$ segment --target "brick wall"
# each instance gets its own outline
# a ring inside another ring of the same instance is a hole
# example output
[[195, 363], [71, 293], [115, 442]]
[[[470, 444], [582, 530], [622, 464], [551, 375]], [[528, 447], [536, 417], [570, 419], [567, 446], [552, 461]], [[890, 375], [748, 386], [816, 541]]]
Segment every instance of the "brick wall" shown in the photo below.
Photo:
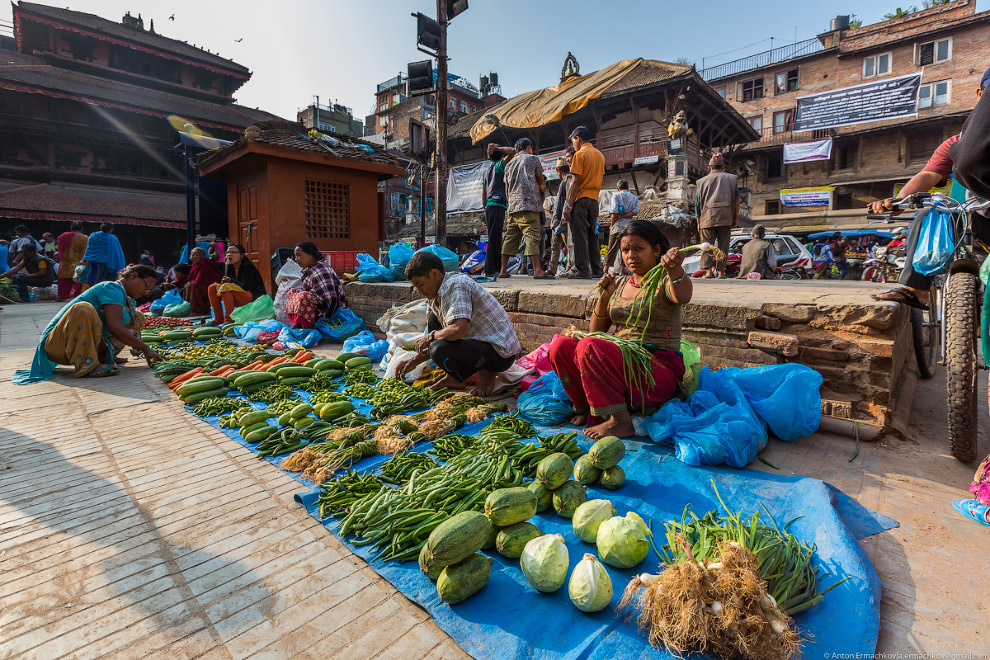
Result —
[[[713, 368], [751, 367], [790, 362], [805, 364], [817, 370], [823, 377], [823, 413], [869, 424], [887, 425], [893, 409], [899, 377], [909, 358], [910, 326], [906, 312], [895, 305], [861, 305], [839, 306], [771, 303], [742, 303], [706, 302], [697, 300], [684, 306], [682, 314], [683, 338], [700, 348], [703, 362]], [[529, 352], [572, 326], [586, 330], [591, 309], [589, 298], [575, 295], [496, 289], [491, 291], [511, 318], [524, 351]], [[408, 284], [376, 284], [350, 283], [345, 287], [349, 305], [375, 331], [374, 322], [389, 308], [420, 298]]]

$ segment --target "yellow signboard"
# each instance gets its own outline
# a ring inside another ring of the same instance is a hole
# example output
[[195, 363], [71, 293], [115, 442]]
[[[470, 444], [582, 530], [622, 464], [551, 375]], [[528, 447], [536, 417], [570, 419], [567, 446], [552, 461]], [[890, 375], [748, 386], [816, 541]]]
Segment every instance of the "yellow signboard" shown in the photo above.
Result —
[[[933, 187], [927, 192], [936, 193], [942, 193], [946, 195], [950, 195], [952, 184], [950, 179], [946, 186], [938, 187]], [[893, 194], [894, 198], [899, 198], [901, 189], [904, 187], [905, 183], [895, 183]]]

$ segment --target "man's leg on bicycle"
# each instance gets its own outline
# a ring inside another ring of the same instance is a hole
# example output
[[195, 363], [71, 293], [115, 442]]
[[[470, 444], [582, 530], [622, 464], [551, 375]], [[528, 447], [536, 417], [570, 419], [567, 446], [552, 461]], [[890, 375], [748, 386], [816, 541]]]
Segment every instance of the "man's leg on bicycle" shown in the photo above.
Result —
[[905, 266], [898, 280], [899, 287], [874, 296], [876, 300], [898, 302], [925, 306], [929, 303], [931, 278], [917, 273], [913, 267], [914, 254], [920, 237], [921, 221], [914, 221], [909, 227], [905, 258]]

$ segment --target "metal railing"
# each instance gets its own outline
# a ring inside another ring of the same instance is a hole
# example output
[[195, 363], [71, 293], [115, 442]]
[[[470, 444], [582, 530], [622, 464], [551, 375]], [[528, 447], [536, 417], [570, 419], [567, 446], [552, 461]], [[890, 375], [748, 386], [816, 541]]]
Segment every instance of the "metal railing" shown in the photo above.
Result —
[[807, 40], [772, 49], [715, 66], [702, 69], [699, 73], [706, 82], [744, 72], [787, 61], [791, 59], [825, 50], [823, 43], [816, 38]]
[[377, 85], [377, 92], [385, 91], [404, 84], [407, 78], [405, 75], [399, 74], [398, 76]]

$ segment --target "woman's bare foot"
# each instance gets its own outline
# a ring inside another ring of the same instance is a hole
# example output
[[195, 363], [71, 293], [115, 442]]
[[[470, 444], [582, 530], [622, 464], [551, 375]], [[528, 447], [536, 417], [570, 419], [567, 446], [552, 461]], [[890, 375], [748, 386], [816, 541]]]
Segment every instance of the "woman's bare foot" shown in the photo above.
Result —
[[478, 373], [478, 384], [468, 392], [472, 395], [484, 398], [492, 395], [495, 388], [495, 373], [487, 370], [480, 370]]
[[577, 426], [583, 426], [587, 423], [588, 417], [588, 413], [578, 413], [569, 418], [568, 423]]
[[596, 440], [608, 436], [616, 436], [620, 438], [627, 438], [635, 436], [635, 430], [629, 411], [624, 411], [611, 416], [601, 423], [586, 429], [584, 433], [588, 437]]
[[116, 358], [115, 359], [115, 363], [119, 365], [122, 365], [127, 363], [128, 362], [128, 358], [122, 357], [118, 357]]
[[451, 389], [464, 389], [464, 383], [455, 379], [448, 375], [446, 375], [437, 382], [427, 386], [427, 389], [434, 390], [439, 390], [444, 388]]

